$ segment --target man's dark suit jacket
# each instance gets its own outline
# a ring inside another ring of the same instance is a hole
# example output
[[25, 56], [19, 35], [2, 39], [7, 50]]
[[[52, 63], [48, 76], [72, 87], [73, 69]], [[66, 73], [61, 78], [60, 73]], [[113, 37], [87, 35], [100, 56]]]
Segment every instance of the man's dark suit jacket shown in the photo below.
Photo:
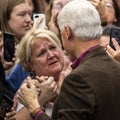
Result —
[[61, 92], [54, 106], [53, 115], [52, 119], [48, 118], [49, 117], [44, 114], [40, 115], [39, 120], [90, 120], [120, 120], [120, 64], [115, 61], [107, 55], [107, 54], [102, 47], [99, 47], [94, 50], [86, 55], [86, 57], [80, 62], [79, 66], [72, 71], [71, 74], [66, 77], [63, 83], [62, 87]]

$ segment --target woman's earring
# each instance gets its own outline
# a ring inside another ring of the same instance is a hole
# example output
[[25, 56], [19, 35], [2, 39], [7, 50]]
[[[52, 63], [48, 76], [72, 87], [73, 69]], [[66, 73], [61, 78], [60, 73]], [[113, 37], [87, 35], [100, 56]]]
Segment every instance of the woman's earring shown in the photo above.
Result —
[[32, 71], [30, 72], [30, 76], [33, 80], [35, 77], [36, 76], [34, 71]]

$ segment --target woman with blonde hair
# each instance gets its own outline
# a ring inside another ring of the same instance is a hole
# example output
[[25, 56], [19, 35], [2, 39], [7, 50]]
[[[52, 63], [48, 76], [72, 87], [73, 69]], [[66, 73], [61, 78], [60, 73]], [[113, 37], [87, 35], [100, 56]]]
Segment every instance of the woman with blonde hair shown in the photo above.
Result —
[[[22, 65], [25, 71], [32, 72], [33, 81], [37, 81], [36, 80], [38, 81], [34, 83], [38, 89], [39, 95], [39, 100], [40, 104], [45, 107], [45, 111], [50, 117], [52, 112], [53, 102], [51, 102], [55, 99], [59, 92], [61, 87], [61, 85], [65, 76], [70, 73], [71, 70], [69, 64], [70, 66], [70, 62], [69, 60], [64, 54], [61, 48], [61, 44], [59, 39], [52, 31], [45, 29], [41, 29], [37, 28], [39, 29], [31, 30], [25, 35], [20, 43], [18, 48], [17, 51], [17, 59], [18, 63]], [[30, 120], [30, 114], [28, 110], [24, 107], [15, 115], [22, 120]], [[26, 80], [32, 80], [29, 76]]]

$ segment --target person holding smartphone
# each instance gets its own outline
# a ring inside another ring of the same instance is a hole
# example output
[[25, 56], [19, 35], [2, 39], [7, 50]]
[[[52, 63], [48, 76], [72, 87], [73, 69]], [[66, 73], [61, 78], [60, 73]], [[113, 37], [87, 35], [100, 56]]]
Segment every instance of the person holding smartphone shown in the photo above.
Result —
[[[21, 40], [22, 37], [32, 28], [33, 24], [32, 17], [31, 19], [32, 14], [34, 7], [33, 9], [33, 4], [32, 0], [13, 0], [9, 1], [7, 0], [3, 0], [5, 1], [0, 1], [0, 9], [1, 13], [0, 18], [1, 29], [2, 33], [7, 32], [13, 33], [15, 36], [15, 48], [17, 48], [17, 46]], [[10, 88], [11, 91], [15, 93], [24, 79], [25, 77], [29, 75], [29, 73], [24, 71], [20, 65], [16, 65], [15, 59], [16, 61], [15, 55], [13, 59], [11, 62], [6, 62], [3, 57], [2, 63], [3, 62], [4, 62], [3, 65], [8, 64], [12, 62], [13, 63], [13, 67], [9, 66], [11, 67], [11, 69], [5, 70], [6, 75], [6, 79], [9, 84]], [[7, 13], [8, 17], [4, 17], [2, 16], [6, 16]], [[21, 76], [20, 74], [21, 72]]]
[[[0, 99], [2, 94], [2, 97], [5, 93], [12, 99], [14, 95], [12, 95], [9, 91], [10, 89], [8, 84], [5, 79], [5, 70], [3, 69], [7, 68], [6, 63], [3, 67], [3, 63], [1, 61], [1, 56], [3, 52], [2, 51], [3, 46], [2, 35], [1, 30], [0, 33]], [[2, 117], [1, 115], [2, 115], [0, 110], [0, 120], [6, 119], [5, 120], [11, 119], [12, 120], [16, 120], [16, 112], [13, 106], [10, 111], [7, 113], [6, 112], [6, 116]], [[13, 63], [11, 63], [10, 62], [8, 66], [11, 66], [9, 65]], [[6, 107], [2, 108], [5, 109], [5, 108]], [[1, 100], [0, 102], [1, 104]], [[0, 107], [1, 109], [1, 105]], [[5, 113], [4, 114], [5, 116]]]
[[113, 44], [112, 45], [114, 46], [114, 50], [110, 45], [110, 37], [111, 29], [113, 28], [117, 29], [118, 27], [113, 25], [111, 26], [106, 26], [103, 31], [100, 41], [101, 46], [103, 46], [108, 54], [114, 59], [118, 61], [119, 63], [120, 61], [120, 46], [115, 38], [111, 39], [111, 41]]
[[[2, 0], [0, 2], [0, 21], [1, 37], [3, 37], [3, 33], [6, 32], [14, 33], [15, 35], [15, 46], [17, 46], [22, 38], [26, 32], [32, 28], [32, 23], [33, 23], [31, 18], [33, 9], [33, 6], [30, 4], [33, 2], [28, 2], [33, 0]], [[16, 72], [17, 70], [19, 74], [12, 74], [11, 71], [14, 69], [15, 65], [15, 57], [9, 62], [5, 61], [3, 55], [3, 38], [1, 38], [2, 42], [1, 47], [2, 48], [0, 52], [1, 52], [2, 58], [1, 56], [1, 60], [3, 67], [3, 69], [6, 75], [4, 76], [6, 77], [5, 81], [7, 81], [9, 87], [9, 91], [14, 92], [15, 95], [16, 89], [18, 89], [21, 83], [28, 74], [24, 71], [23, 70], [21, 66], [18, 66]], [[7, 113], [6, 119], [12, 119], [12, 116], [16, 115], [13, 113], [16, 111], [12, 110], [11, 113]], [[21, 72], [21, 75], [19, 75], [21, 70], [22, 71], [24, 72]], [[8, 76], [10, 72], [11, 75], [12, 76]], [[3, 17], [6, 16], [8, 17]], [[14, 82], [17, 81], [19, 82]]]
[[117, 40], [113, 38], [112, 41], [115, 48], [116, 49], [114, 49], [108, 44], [106, 48], [107, 53], [114, 59], [118, 61], [120, 64], [120, 46], [117, 41]]
[[[16, 120], [16, 116], [15, 118], [16, 113], [14, 108], [13, 107], [12, 108], [13, 104], [12, 102], [10, 104], [9, 102], [8, 100], [7, 103], [8, 101], [7, 106], [8, 108], [9, 103], [10, 105], [9, 111], [7, 111], [7, 114], [5, 110], [6, 109], [6, 105], [5, 107], [4, 105], [2, 109], [2, 96], [4, 96], [5, 93], [7, 96], [8, 97], [11, 99], [11, 102], [13, 98], [14, 94], [11, 93], [10, 90], [9, 86], [5, 79], [5, 74], [3, 66], [0, 60], [0, 120], [4, 120], [5, 117], [5, 120], [9, 119], [14, 120]], [[6, 118], [5, 115], [5, 113], [6, 114]], [[3, 114], [2, 112], [3, 110]]]

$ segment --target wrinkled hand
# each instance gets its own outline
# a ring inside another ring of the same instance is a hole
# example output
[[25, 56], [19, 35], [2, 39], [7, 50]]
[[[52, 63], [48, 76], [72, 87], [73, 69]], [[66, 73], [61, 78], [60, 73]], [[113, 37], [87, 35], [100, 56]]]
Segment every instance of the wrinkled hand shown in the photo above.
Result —
[[38, 97], [38, 99], [41, 106], [42, 106], [51, 101], [55, 99], [58, 94], [58, 90], [56, 82], [55, 82], [53, 77], [49, 77], [43, 76], [40, 77], [36, 76], [36, 79], [40, 82], [34, 85], [37, 87], [35, 88], [40, 89], [39, 99]]
[[109, 55], [113, 58], [119, 62], [120, 62], [120, 46], [117, 41], [113, 38], [112, 41], [115, 48], [115, 51], [114, 49], [109, 46], [111, 45], [107, 45], [106, 50]]
[[16, 120], [16, 112], [14, 108], [12, 107], [10, 112], [6, 113], [6, 115], [4, 119], [5, 120]]
[[40, 106], [38, 100], [38, 95], [37, 90], [34, 84], [33, 85], [33, 81], [29, 80], [26, 82], [22, 84], [24, 85], [22, 85], [17, 93], [18, 93], [18, 99], [20, 102], [21, 103], [31, 111], [35, 109], [33, 108], [36, 108]]

